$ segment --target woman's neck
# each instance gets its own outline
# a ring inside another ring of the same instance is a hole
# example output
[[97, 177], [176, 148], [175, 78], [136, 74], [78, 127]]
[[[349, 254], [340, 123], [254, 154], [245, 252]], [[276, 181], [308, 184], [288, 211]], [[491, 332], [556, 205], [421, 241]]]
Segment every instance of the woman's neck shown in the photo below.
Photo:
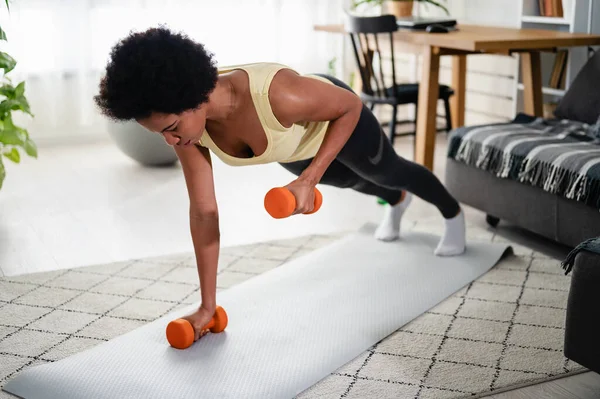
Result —
[[215, 88], [210, 94], [207, 109], [206, 119], [215, 123], [222, 123], [228, 119], [233, 113], [237, 107], [238, 103], [236, 94], [231, 80], [226, 77], [220, 77]]

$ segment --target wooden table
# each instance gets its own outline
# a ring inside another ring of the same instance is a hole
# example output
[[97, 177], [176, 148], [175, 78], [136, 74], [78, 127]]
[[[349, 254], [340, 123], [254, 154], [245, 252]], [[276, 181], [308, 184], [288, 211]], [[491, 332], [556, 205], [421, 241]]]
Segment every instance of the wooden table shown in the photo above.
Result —
[[[403, 42], [409, 47], [416, 48], [422, 55], [422, 77], [420, 81], [416, 139], [416, 161], [433, 171], [433, 166], [436, 130], [436, 106], [438, 98], [440, 56], [452, 56], [452, 86], [455, 92], [451, 102], [453, 128], [464, 126], [466, 77], [466, 56], [470, 54], [494, 54], [511, 55], [515, 53], [521, 53], [521, 67], [524, 90], [524, 111], [532, 115], [543, 116], [542, 80], [541, 75], [541, 51], [549, 51], [561, 47], [588, 46], [600, 45], [600, 35], [562, 32], [547, 30], [522, 29], [469, 25], [459, 25], [457, 31], [440, 34], [433, 34], [422, 31], [400, 30], [394, 33], [393, 40]], [[346, 33], [343, 24], [315, 25], [314, 30], [334, 33]]]

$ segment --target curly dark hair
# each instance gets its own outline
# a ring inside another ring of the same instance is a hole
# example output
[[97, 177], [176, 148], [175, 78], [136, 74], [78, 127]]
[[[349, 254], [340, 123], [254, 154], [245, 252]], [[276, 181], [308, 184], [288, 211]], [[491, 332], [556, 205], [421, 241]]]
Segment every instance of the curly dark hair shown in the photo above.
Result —
[[179, 114], [184, 111], [196, 108], [208, 100], [209, 95], [216, 86], [218, 71], [213, 56], [203, 45], [192, 40], [185, 34], [175, 33], [162, 26], [155, 28], [151, 28], [143, 32], [132, 32], [126, 37], [122, 39], [112, 48], [105, 75], [101, 80], [98, 93], [93, 99], [103, 114], [113, 120], [120, 121], [147, 118], [154, 112]]

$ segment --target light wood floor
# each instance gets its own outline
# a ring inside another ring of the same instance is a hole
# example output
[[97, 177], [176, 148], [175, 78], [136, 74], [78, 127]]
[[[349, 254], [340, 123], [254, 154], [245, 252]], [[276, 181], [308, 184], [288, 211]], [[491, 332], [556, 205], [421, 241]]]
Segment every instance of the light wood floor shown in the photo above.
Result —
[[[120, 153], [110, 141], [39, 149], [39, 160], [24, 158], [19, 166], [6, 162], [7, 178], [0, 194], [0, 275], [13, 275], [117, 261], [133, 258], [192, 251], [187, 214], [187, 195], [180, 167], [161, 169], [142, 168]], [[347, 190], [321, 187], [326, 202], [317, 214], [292, 220], [274, 220], [267, 215], [262, 204], [264, 193], [273, 186], [287, 184], [293, 177], [277, 165], [236, 168], [229, 167], [215, 159], [216, 184], [220, 210], [223, 247], [227, 246], [309, 234], [355, 230], [367, 222], [377, 222], [382, 210], [372, 198]], [[541, 398], [600, 398], [600, 375], [593, 373], [586, 373], [490, 396], [495, 399]], [[568, 250], [502, 222], [494, 233], [518, 245], [523, 245], [558, 259], [563, 259]], [[417, 223], [442, 223], [436, 208], [416, 198], [405, 217], [406, 229]], [[436, 147], [435, 173], [443, 180], [447, 137], [441, 132]], [[484, 214], [466, 206], [467, 225], [487, 229]], [[407, 137], [398, 140], [397, 151], [404, 157], [412, 159], [413, 138]]]

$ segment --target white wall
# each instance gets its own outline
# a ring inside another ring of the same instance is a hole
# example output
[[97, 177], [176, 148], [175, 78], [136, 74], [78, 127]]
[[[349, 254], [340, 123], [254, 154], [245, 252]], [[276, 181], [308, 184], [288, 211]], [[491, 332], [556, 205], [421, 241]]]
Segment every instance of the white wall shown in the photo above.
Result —
[[34, 118], [16, 113], [15, 122], [28, 131], [36, 143], [59, 143], [107, 137], [108, 120], [100, 115], [91, 98], [98, 92], [98, 86], [111, 47], [131, 30], [141, 30], [164, 23], [176, 31], [183, 31], [215, 53], [219, 66], [260, 61], [282, 62], [302, 72], [326, 72], [328, 60], [335, 56], [342, 43], [342, 36], [327, 35], [314, 31], [313, 24], [339, 23], [342, 16], [342, 4], [349, 0], [223, 0], [210, 2], [193, 0], [29, 0], [11, 2], [11, 13], [0, 12], [0, 26], [7, 32], [8, 42], [0, 42], [0, 48], [15, 58], [19, 64], [10, 74], [15, 83], [26, 81], [26, 95], [29, 100]]

